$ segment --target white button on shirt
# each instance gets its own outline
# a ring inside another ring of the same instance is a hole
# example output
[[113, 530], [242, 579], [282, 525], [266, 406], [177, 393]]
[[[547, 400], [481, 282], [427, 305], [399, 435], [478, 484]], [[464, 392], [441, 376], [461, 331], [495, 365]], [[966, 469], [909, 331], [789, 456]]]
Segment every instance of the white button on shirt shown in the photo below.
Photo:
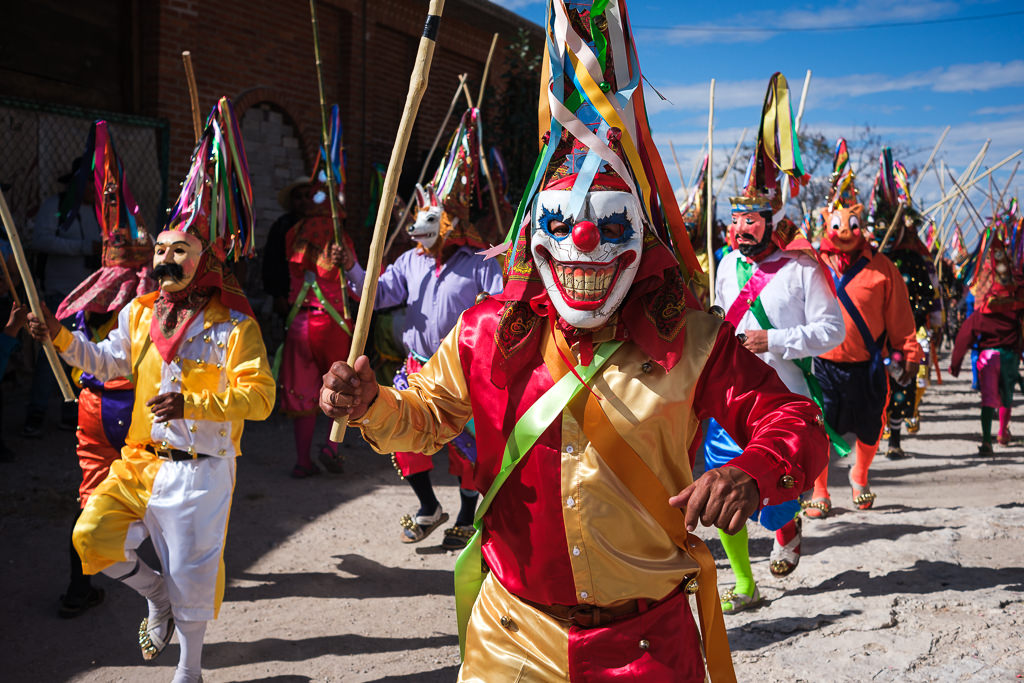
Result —
[[566, 505], [570, 508], [574, 508], [576, 503], [575, 502], [574, 498], [571, 496], [566, 499]]

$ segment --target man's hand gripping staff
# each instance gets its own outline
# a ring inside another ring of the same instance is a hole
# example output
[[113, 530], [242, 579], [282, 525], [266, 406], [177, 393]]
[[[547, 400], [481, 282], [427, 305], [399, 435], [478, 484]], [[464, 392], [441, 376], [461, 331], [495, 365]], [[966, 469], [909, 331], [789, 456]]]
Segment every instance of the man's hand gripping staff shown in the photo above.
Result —
[[[706, 473], [678, 494], [669, 499], [670, 506], [684, 508], [687, 529], [694, 532], [698, 522], [723, 529], [727, 533], [734, 534], [740, 530], [747, 519], [758, 507], [759, 491], [755, 480], [740, 469], [726, 466]], [[354, 367], [342, 361], [335, 362], [329, 372], [324, 375], [319, 402], [321, 410], [329, 417], [336, 420], [358, 420], [364, 415], [379, 393], [379, 387], [366, 355], [357, 359]]]
[[[163, 423], [173, 419], [182, 419], [184, 415], [184, 395], [179, 392], [170, 392], [155, 396], [145, 404], [150, 407], [156, 423]], [[61, 325], [48, 308], [41, 301], [41, 307], [45, 320], [41, 320], [31, 312], [27, 314], [29, 334], [38, 342], [54, 339], [60, 331]]]

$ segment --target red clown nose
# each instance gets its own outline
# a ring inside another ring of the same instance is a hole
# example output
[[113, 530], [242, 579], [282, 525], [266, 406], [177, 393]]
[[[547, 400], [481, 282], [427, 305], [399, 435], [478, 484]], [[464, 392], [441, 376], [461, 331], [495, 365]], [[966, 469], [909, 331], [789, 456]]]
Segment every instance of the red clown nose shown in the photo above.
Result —
[[584, 221], [574, 224], [572, 231], [572, 236], [573, 242], [579, 250], [586, 253], [595, 250], [600, 243], [601, 239], [600, 233], [596, 224], [589, 221]]

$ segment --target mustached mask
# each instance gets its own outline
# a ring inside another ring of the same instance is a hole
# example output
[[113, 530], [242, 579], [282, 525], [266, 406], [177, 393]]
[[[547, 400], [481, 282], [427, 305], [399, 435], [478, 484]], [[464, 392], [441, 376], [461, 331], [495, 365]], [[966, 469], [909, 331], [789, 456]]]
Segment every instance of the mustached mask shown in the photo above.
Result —
[[783, 184], [787, 185], [791, 196], [796, 197], [802, 184], [806, 184], [810, 178], [804, 172], [790, 104], [788, 83], [783, 75], [777, 72], [770, 78], [763, 105], [754, 151], [748, 163], [740, 196], [729, 197], [732, 208], [732, 223], [729, 229], [730, 238], [742, 255], [754, 260], [769, 253], [775, 226], [781, 225], [785, 215]]
[[571, 211], [571, 189], [548, 189], [538, 192], [533, 205], [531, 251], [539, 274], [560, 317], [572, 326], [585, 329], [601, 327], [620, 306], [633, 281], [640, 262], [644, 235], [643, 211], [633, 194], [618, 179], [597, 177], [579, 210]]
[[731, 216], [732, 221], [729, 230], [736, 247], [744, 257], [755, 258], [764, 253], [772, 243], [773, 227], [773, 212], [769, 197], [757, 194], [731, 198], [732, 209]]

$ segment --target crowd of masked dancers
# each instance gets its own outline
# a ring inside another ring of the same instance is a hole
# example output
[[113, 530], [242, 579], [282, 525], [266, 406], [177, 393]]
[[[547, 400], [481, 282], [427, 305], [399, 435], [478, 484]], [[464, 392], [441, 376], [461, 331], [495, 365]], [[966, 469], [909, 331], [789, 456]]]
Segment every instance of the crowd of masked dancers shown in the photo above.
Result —
[[[341, 145], [321, 150], [312, 174], [283, 188], [278, 198], [287, 213], [271, 228], [263, 257], [263, 281], [286, 335], [271, 355], [233, 266], [255, 251], [252, 192], [244, 149], [230, 101], [223, 97], [209, 115], [167, 225], [154, 237], [144, 225], [105, 121], [95, 122], [63, 196], [36, 217], [36, 235], [79, 241], [102, 262], [36, 316], [15, 305], [0, 341], [3, 364], [22, 325], [39, 341], [50, 339], [79, 385], [77, 427], [81, 506], [71, 537], [71, 575], [58, 612], [75, 618], [104, 599], [89, 577], [100, 572], [138, 591], [148, 606], [137, 633], [141, 656], [151, 661], [177, 636], [181, 649], [174, 682], [199, 681], [205, 626], [219, 611], [225, 583], [223, 556], [243, 424], [281, 410], [294, 424], [295, 479], [345, 470], [336, 446], [328, 442], [312, 457], [318, 414], [348, 422], [373, 449], [389, 455], [417, 501], [394, 528], [397, 543], [420, 543], [442, 528], [441, 546], [460, 553], [454, 577], [463, 664], [459, 680], [611, 680], [622, 671], [639, 680], [727, 680], [734, 676], [722, 616], [761, 604], [749, 557], [747, 519], [776, 532], [769, 571], [783, 577], [799, 566], [804, 519], [825, 520], [843, 496], [859, 511], [873, 508], [870, 468], [883, 441], [885, 458], [908, 458], [901, 440], [920, 429], [920, 405], [930, 381], [941, 379], [938, 357], [944, 335], [954, 343], [947, 371], [956, 377], [968, 353], [981, 399], [981, 455], [1010, 443], [1011, 404], [1022, 350], [1021, 221], [1013, 203], [993, 216], [976, 250], [947, 257], [920, 236], [930, 220], [913, 202], [907, 169], [883, 148], [870, 194], [861, 195], [844, 139], [837, 142], [828, 201], [814, 216], [790, 220], [784, 202], [806, 185], [782, 74], [773, 75], [745, 179], [711, 255], [705, 251], [708, 203], [699, 188], [679, 207], [647, 125], [624, 3], [554, 3], [548, 30], [551, 96], [540, 104], [550, 121], [535, 170], [516, 212], [500, 177], [482, 173], [479, 110], [468, 109], [430, 183], [415, 188], [412, 221], [397, 225], [412, 243], [379, 272], [367, 273], [346, 231]], [[372, 354], [347, 365], [357, 303], [367, 277], [377, 278]], [[430, 481], [434, 455], [444, 447], [459, 488], [458, 513], [451, 521]], [[694, 533], [699, 523], [716, 527], [736, 581], [719, 594], [710, 552]], [[829, 454], [852, 463], [842, 497], [829, 488]], [[150, 537], [161, 566], [151, 567], [136, 551]]]

